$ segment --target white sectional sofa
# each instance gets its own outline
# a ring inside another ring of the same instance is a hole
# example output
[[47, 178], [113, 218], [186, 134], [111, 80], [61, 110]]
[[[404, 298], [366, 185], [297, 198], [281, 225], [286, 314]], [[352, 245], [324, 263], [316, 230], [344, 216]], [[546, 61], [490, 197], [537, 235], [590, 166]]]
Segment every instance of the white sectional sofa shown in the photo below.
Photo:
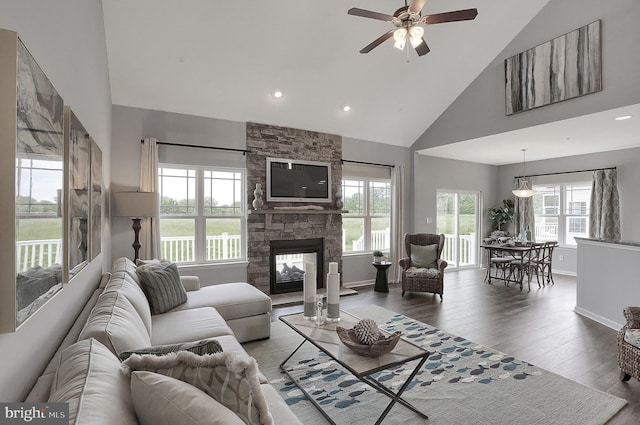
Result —
[[[162, 314], [152, 315], [150, 307], [137, 275], [135, 264], [124, 258], [115, 260], [110, 278], [96, 290], [46, 369], [25, 401], [62, 401], [70, 403], [72, 423], [85, 424], [137, 423], [129, 385], [129, 377], [122, 372], [118, 355], [123, 352], [153, 346], [196, 341], [215, 338], [226, 354], [248, 357], [241, 343], [270, 337], [271, 301], [267, 295], [247, 283], [232, 283], [201, 287], [196, 277], [180, 277], [187, 292], [186, 302]], [[266, 423], [301, 424], [274, 388], [269, 385], [262, 374], [258, 373], [259, 384], [272, 417]], [[121, 420], [114, 421], [114, 415], [121, 415]]]

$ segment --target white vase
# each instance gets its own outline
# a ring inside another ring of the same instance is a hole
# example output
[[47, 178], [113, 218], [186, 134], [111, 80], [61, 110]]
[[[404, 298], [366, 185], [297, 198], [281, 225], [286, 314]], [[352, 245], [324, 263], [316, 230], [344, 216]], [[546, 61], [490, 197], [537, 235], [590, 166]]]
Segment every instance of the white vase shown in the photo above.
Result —
[[256, 187], [253, 193], [254, 195], [254, 199], [252, 203], [253, 206], [256, 210], [261, 208], [264, 204], [262, 199], [263, 193], [262, 189], [261, 188], [261, 183], [256, 183]]

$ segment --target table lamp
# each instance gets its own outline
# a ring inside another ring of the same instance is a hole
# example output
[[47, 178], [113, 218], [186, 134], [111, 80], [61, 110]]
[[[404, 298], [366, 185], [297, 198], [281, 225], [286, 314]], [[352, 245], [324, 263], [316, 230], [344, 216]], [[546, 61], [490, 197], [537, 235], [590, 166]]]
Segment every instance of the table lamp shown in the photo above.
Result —
[[159, 205], [159, 194], [154, 192], [119, 192], [114, 194], [114, 198], [115, 216], [128, 217], [132, 219], [132, 228], [134, 231], [134, 241], [132, 245], [135, 254], [134, 263], [139, 257], [139, 250], [141, 246], [139, 239], [139, 234], [141, 227], [141, 219], [149, 217], [157, 217]]

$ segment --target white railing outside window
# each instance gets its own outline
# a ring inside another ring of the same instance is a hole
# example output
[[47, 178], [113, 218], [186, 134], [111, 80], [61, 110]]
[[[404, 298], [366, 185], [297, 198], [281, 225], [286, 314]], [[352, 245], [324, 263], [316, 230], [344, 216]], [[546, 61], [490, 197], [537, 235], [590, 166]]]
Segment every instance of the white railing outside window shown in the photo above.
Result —
[[58, 239], [52, 239], [50, 240], [39, 240], [17, 241], [16, 244], [17, 249], [16, 256], [16, 265], [18, 271], [23, 271], [36, 266], [44, 267], [48, 267], [56, 263], [61, 264], [62, 258], [62, 241]]
[[[232, 260], [241, 258], [241, 235], [230, 235], [224, 232], [221, 236], [206, 236], [206, 248], [207, 257], [213, 260]], [[161, 237], [161, 246], [162, 258], [176, 262], [194, 262], [194, 237]]]
[[[459, 238], [460, 247], [459, 252], [460, 256], [459, 261], [460, 266], [472, 265], [476, 264], [476, 254], [477, 250], [476, 235], [477, 234], [473, 233], [468, 235], [460, 235]], [[456, 238], [454, 234], [445, 234], [445, 241], [441, 258], [449, 262], [455, 262]]]
[[[371, 231], [371, 246], [372, 250], [387, 250], [390, 245], [390, 229], [386, 228], [385, 230]], [[364, 236], [360, 236], [362, 237], [352, 241], [352, 251], [364, 251], [365, 245]], [[346, 239], [344, 236], [344, 230], [343, 232], [343, 252], [346, 251]]]
[[547, 241], [558, 240], [558, 224], [548, 224], [542, 223], [540, 224], [536, 223], [535, 228], [535, 236], [536, 240], [543, 241]]

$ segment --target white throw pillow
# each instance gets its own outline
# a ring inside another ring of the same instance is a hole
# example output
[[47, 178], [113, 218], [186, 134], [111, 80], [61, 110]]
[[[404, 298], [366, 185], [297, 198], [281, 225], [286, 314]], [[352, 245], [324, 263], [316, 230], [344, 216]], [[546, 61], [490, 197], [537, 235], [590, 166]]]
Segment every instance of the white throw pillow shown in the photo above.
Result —
[[232, 411], [194, 386], [173, 378], [152, 372], [144, 371], [139, 371], [131, 373], [131, 391], [133, 404], [136, 414], [141, 425], [244, 425], [243, 421]]
[[123, 369], [128, 373], [141, 370], [155, 372], [178, 379], [198, 388], [230, 409], [247, 424], [254, 425], [273, 425], [273, 420], [263, 394], [258, 377], [258, 368], [255, 359], [244, 354], [226, 352], [200, 356], [186, 351], [182, 351], [161, 356], [132, 354], [123, 364]]

